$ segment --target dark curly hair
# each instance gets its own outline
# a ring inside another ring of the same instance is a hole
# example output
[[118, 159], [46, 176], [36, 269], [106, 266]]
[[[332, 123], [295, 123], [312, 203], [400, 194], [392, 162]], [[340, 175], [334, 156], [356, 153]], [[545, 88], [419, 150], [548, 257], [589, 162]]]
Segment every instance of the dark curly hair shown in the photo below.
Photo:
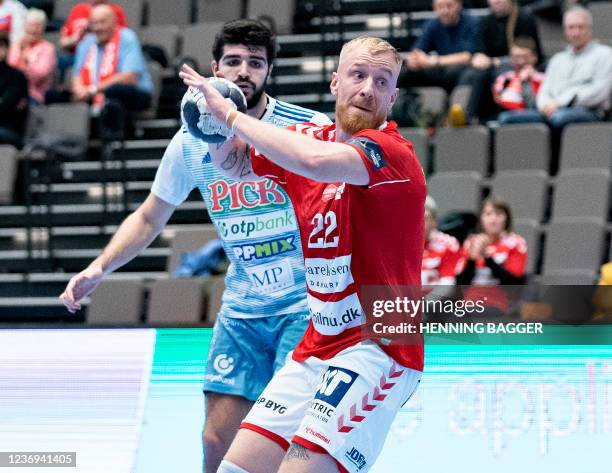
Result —
[[244, 19], [240, 19], [230, 21], [224, 24], [221, 30], [216, 36], [213, 44], [212, 53], [215, 61], [219, 62], [223, 54], [223, 47], [227, 44], [253, 46], [260, 46], [266, 49], [268, 65], [273, 62], [276, 54], [276, 39], [272, 31], [262, 23], [256, 20]]

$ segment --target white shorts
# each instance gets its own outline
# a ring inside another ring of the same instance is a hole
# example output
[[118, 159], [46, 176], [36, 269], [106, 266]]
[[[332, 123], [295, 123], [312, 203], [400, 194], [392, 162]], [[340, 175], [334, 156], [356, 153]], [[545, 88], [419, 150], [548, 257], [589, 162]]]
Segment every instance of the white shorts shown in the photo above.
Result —
[[380, 453], [391, 424], [400, 408], [414, 394], [423, 373], [399, 365], [376, 345], [361, 343], [341, 351], [331, 359], [323, 360], [312, 357], [301, 363], [291, 360], [277, 372], [240, 426], [259, 433], [273, 440], [286, 449], [292, 441], [318, 453], [327, 453], [335, 459], [341, 472], [361, 473], [369, 470]]

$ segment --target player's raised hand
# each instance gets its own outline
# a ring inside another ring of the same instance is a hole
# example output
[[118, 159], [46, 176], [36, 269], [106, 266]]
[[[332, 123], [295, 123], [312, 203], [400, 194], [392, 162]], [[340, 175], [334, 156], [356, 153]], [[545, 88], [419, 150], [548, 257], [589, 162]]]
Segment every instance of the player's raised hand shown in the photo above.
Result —
[[224, 98], [218, 90], [210, 84], [206, 78], [201, 75], [187, 64], [183, 64], [179, 73], [179, 76], [186, 85], [194, 87], [201, 91], [204, 94], [208, 110], [220, 123], [225, 123], [226, 115], [232, 108], [228, 101]]
[[104, 274], [102, 268], [95, 266], [91, 266], [71, 278], [63, 293], [59, 297], [70, 313], [74, 313], [81, 308], [81, 300], [91, 294], [98, 286], [102, 280]]

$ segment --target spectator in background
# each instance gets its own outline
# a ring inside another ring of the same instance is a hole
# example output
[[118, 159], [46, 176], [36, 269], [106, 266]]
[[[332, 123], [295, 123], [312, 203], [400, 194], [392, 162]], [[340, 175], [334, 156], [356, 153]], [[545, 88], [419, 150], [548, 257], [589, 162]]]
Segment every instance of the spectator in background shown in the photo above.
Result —
[[399, 87], [436, 86], [443, 87], [449, 94], [460, 81], [462, 74], [470, 63], [471, 58], [476, 49], [479, 24], [478, 19], [463, 12], [461, 0], [433, 0], [433, 8], [438, 18], [429, 21], [424, 25], [422, 34], [417, 40], [412, 51], [405, 56], [404, 61], [406, 67], [399, 80]]
[[104, 4], [109, 4], [115, 13], [118, 26], [123, 27], [128, 27], [124, 11], [120, 5], [102, 0], [91, 0], [87, 2], [78, 3], [72, 7], [68, 17], [62, 27], [60, 33], [60, 45], [66, 52], [72, 55], [75, 53], [77, 45], [83, 38], [87, 32], [90, 17], [93, 6]]
[[28, 106], [28, 89], [27, 80], [22, 72], [10, 66], [6, 61], [8, 54], [10, 42], [7, 33], [0, 33], [0, 144], [10, 144], [19, 148], [22, 146], [27, 116]]
[[477, 51], [472, 57], [470, 70], [464, 78], [465, 83], [472, 85], [472, 91], [469, 102], [467, 113], [469, 117], [485, 120], [494, 114], [495, 108], [491, 91], [491, 87], [496, 76], [509, 66], [510, 45], [514, 43], [514, 38], [523, 37], [528, 37], [533, 39], [539, 64], [543, 61], [543, 56], [535, 17], [530, 13], [520, 9], [516, 0], [488, 0], [489, 7], [491, 13], [481, 20]]
[[532, 121], [547, 121], [553, 128], [559, 130], [569, 123], [599, 121], [603, 119], [610, 106], [610, 97], [612, 89], [612, 49], [593, 40], [592, 21], [591, 13], [583, 7], [578, 6], [570, 9], [564, 14], [563, 22], [566, 39], [569, 44], [567, 49], [554, 55], [546, 70], [546, 76], [537, 99], [537, 105], [541, 114]]
[[16, 44], [20, 41], [24, 31], [24, 22], [27, 9], [23, 4], [16, 0], [0, 0], [0, 31], [9, 34], [11, 43]]
[[25, 26], [25, 33], [21, 41], [17, 44], [13, 43], [9, 52], [8, 61], [10, 65], [22, 71], [28, 79], [29, 87], [29, 92], [31, 103], [36, 105], [43, 104], [46, 92], [51, 88], [55, 77], [55, 69], [57, 62], [55, 46], [44, 38], [44, 34], [47, 18], [44, 11], [37, 9], [30, 9], [26, 15]]
[[531, 37], [520, 37], [515, 39], [511, 47], [510, 56], [513, 69], [499, 75], [494, 82], [493, 91], [494, 100], [499, 107], [505, 110], [498, 117], [498, 121], [503, 124], [519, 121], [522, 114], [537, 113], [536, 98], [545, 75], [535, 69], [537, 58], [535, 43]]
[[501, 285], [517, 285], [524, 284], [526, 275], [527, 247], [525, 240], [519, 235], [512, 231], [512, 213], [510, 207], [505, 201], [495, 198], [488, 198], [483, 202], [480, 213], [479, 227], [480, 233], [473, 234], [466, 239], [463, 246], [463, 268], [457, 276], [457, 285], [472, 285], [464, 290], [464, 299], [474, 301], [484, 301], [489, 315], [506, 313], [511, 301], [508, 292], [490, 287]]
[[120, 134], [124, 131], [123, 121], [127, 118], [128, 128], [130, 123], [129, 118], [124, 116], [124, 112], [130, 113], [147, 109], [151, 104], [153, 84], [139, 41], [134, 31], [117, 25], [116, 15], [110, 5], [97, 5], [92, 9], [90, 23], [91, 33], [87, 34], [78, 45], [73, 71], [72, 90], [72, 101], [89, 102], [99, 109], [103, 106], [105, 110], [110, 112], [103, 121], [102, 126]]
[[425, 243], [421, 269], [421, 278], [423, 286], [435, 286], [439, 285], [454, 286], [457, 268], [461, 258], [461, 247], [458, 240], [452, 236], [444, 233], [437, 229], [437, 206], [435, 201], [431, 196], [427, 196], [425, 203]]

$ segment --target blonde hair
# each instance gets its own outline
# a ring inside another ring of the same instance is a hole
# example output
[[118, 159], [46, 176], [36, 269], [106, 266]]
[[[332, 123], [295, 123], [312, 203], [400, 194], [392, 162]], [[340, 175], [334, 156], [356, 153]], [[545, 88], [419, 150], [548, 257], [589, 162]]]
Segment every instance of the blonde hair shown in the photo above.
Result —
[[392, 53], [398, 66], [402, 65], [402, 60], [400, 55], [396, 48], [391, 45], [390, 43], [383, 39], [377, 37], [363, 36], [359, 36], [344, 44], [340, 52], [339, 63], [342, 63], [343, 58], [348, 52], [356, 47], [365, 47], [371, 55], [375, 55], [385, 53]]
[[34, 22], [42, 24], [43, 30], [46, 26], [47, 20], [47, 15], [43, 10], [35, 8], [31, 8], [27, 10], [25, 18], [25, 22]]

